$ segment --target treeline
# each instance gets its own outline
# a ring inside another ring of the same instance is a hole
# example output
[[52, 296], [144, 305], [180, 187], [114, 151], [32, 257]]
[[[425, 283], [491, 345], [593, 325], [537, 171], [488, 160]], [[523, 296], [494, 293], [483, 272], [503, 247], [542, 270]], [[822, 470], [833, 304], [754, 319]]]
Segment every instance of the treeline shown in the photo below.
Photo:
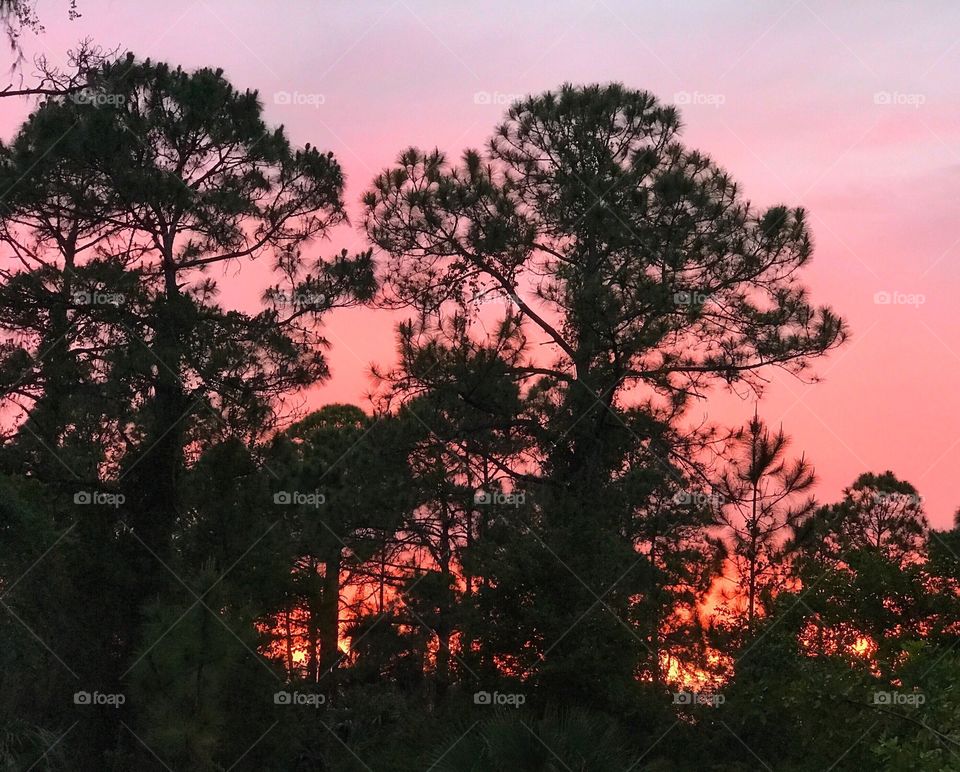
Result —
[[[330, 230], [346, 221], [343, 174], [334, 156], [265, 124], [257, 92], [239, 92], [215, 69], [190, 72], [130, 56], [92, 65], [79, 85], [45, 97], [0, 154], [0, 387], [6, 431], [0, 451], [0, 764], [6, 769], [363, 770], [960, 769], [960, 699], [956, 696], [960, 531], [931, 531], [917, 490], [890, 472], [862, 474], [832, 506], [813, 500], [814, 466], [758, 414], [737, 429], [694, 424], [688, 410], [717, 388], [737, 386], [757, 393], [776, 369], [801, 376], [848, 336], [841, 317], [813, 303], [799, 276], [813, 249], [802, 209], [752, 207], [728, 173], [679, 141], [679, 114], [650, 95], [617, 85], [564, 88], [514, 103], [484, 148], [457, 158], [410, 148], [372, 183], [360, 203], [370, 250], [317, 255]], [[375, 372], [379, 384], [370, 408], [333, 404], [303, 416], [290, 408], [298, 393], [329, 378], [321, 322], [336, 307], [401, 310], [395, 363]], [[243, 313], [218, 303], [218, 277], [246, 277], [257, 259], [273, 270], [258, 313]]]

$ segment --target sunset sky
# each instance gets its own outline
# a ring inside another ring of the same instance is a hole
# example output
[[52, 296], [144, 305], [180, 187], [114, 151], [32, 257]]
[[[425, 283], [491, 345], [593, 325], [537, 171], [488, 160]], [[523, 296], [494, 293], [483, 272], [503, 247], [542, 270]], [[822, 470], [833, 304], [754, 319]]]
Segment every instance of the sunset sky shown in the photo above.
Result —
[[[815, 366], [825, 382], [811, 386], [790, 378], [776, 378], [761, 401], [760, 414], [771, 424], [781, 423], [819, 470], [818, 497], [831, 502], [860, 472], [890, 469], [919, 488], [934, 526], [947, 527], [960, 501], [955, 472], [960, 464], [960, 401], [952, 397], [960, 366], [958, 191], [960, 183], [960, 5], [929, 1], [922, 16], [906, 2], [795, 2], [772, 7], [766, 2], [592, 2], [462, 3], [428, 0], [297, 3], [296, 21], [264, 1], [170, 0], [149, 4], [104, 0], [80, 0], [81, 19], [71, 22], [53, 2], [43, 12], [46, 34], [22, 38], [28, 58], [46, 52], [53, 60], [83, 37], [190, 68], [219, 65], [236, 87], [259, 89], [269, 121], [286, 125], [293, 140], [332, 150], [346, 170], [349, 210], [359, 226], [358, 199], [373, 177], [406, 146], [438, 147], [455, 156], [465, 147], [482, 145], [511, 98], [562, 84], [619, 81], [681, 106], [686, 143], [707, 152], [732, 173], [753, 203], [801, 205], [808, 209], [817, 250], [806, 276], [816, 302], [829, 304], [847, 318], [853, 333], [848, 344]], [[365, 309], [334, 313], [327, 329], [333, 378], [315, 397], [317, 401], [360, 401], [371, 386], [368, 364], [393, 358], [395, 316]], [[752, 395], [718, 395], [698, 409], [720, 424], [740, 423], [753, 413]], [[263, 286], [224, 277], [224, 302], [252, 308]], [[7, 140], [29, 109], [27, 102], [0, 99], [0, 134]], [[356, 228], [336, 231], [324, 252], [363, 245]]]

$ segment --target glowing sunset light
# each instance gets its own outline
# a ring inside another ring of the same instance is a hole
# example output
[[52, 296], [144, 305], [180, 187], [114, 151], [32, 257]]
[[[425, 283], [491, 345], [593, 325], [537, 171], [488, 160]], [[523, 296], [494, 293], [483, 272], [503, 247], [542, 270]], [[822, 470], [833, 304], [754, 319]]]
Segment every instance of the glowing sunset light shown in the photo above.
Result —
[[96, 772], [142, 770], [427, 770], [447, 772], [778, 769], [784, 772], [960, 769], [960, 491], [959, 487], [960, 249], [956, 226], [960, 181], [960, 6], [950, 3], [707, 2], [463, 3], [417, 0], [301, 4], [214, 0], [127, 4], [109, 0], [0, 0], [0, 47], [8, 53], [0, 98], [0, 769]]
[[[828, 34], [815, 14], [801, 7], [763, 14], [697, 2], [676, 16], [702, 15], [681, 42], [670, 31], [669, 13], [653, 29], [638, 20], [635, 9], [599, 7], [589, 14], [568, 6], [543, 28], [538, 17], [514, 10], [505, 32], [490, 14], [468, 11], [469, 24], [443, 25], [451, 37], [443, 45], [402, 8], [311, 9], [294, 25], [281, 13], [267, 19], [256, 2], [233, 2], [228, 10], [177, 3], [144, 7], [89, 2], [73, 24], [53, 14], [43, 38], [25, 38], [29, 53], [63, 51], [85, 35], [189, 66], [221, 65], [236, 84], [259, 89], [269, 121], [283, 123], [297, 142], [310, 141], [335, 151], [346, 171], [348, 208], [356, 224], [360, 218], [356, 202], [371, 178], [408, 145], [438, 146], [456, 156], [464, 146], [480, 146], [514, 94], [536, 93], [565, 81], [619, 81], [652, 91], [668, 103], [682, 103], [685, 142], [708, 152], [737, 177], [749, 197], [760, 205], [783, 201], [809, 208], [816, 255], [806, 273], [816, 297], [841, 309], [850, 317], [854, 340], [823, 367], [824, 382], [814, 388], [776, 376], [763, 402], [767, 420], [785, 425], [818, 467], [820, 495], [831, 497], [864, 468], [891, 467], [922, 488], [934, 524], [946, 527], [954, 510], [950, 470], [960, 465], [960, 446], [950, 447], [960, 428], [960, 407], [938, 398], [937, 384], [957, 366], [960, 329], [950, 300], [960, 288], [951, 228], [953, 191], [947, 149], [958, 141], [949, 23], [928, 24], [923, 50], [906, 57], [885, 55], [888, 31], [915, 25], [906, 6], [876, 8], [867, 27], [856, 9], [832, 9]], [[336, 313], [326, 327], [335, 378], [311, 397], [311, 403], [358, 400], [369, 389], [368, 364], [393, 358], [393, 317], [355, 309]], [[422, 32], [427, 61], [450, 63], [431, 68], [428, 83], [417, 65], [389, 55], [393, 25]], [[530, 41], [554, 41], [565, 29], [579, 29], [577, 46], [543, 46], [543, 56], [495, 57], [478, 55], [491, 34], [519, 51], [535, 50]], [[252, 273], [241, 282], [222, 281], [222, 300], [248, 307], [258, 304], [260, 283]], [[709, 413], [714, 420], [739, 421], [752, 413], [752, 403], [718, 396]], [[4, 137], [9, 137], [30, 106], [6, 99], [0, 106]], [[923, 295], [923, 304], [875, 304], [876, 293]], [[802, 51], [809, 68], [791, 71], [781, 63], [784, 50]], [[320, 252], [360, 242], [356, 232], [343, 228]], [[323, 94], [322, 104], [275, 100], [279, 93]], [[891, 350], [912, 350], [911, 368], [888, 367]], [[430, 30], [438, 27], [423, 14], [447, 14], [429, 1], [418, 15]], [[272, 47], [297, 53], [285, 59], [266, 54]], [[231, 33], [210, 37], [207, 31], [226, 24]], [[340, 41], [358, 39], [365, 44], [351, 48]], [[636, 45], [639, 28], [648, 45]], [[686, 53], [675, 59], [674, 44]]]

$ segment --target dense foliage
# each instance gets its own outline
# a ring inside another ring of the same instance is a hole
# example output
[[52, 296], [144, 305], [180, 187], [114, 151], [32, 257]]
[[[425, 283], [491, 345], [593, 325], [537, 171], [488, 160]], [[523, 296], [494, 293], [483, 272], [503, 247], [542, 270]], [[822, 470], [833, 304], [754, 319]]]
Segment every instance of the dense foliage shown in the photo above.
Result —
[[[615, 85], [564, 88], [514, 103], [484, 150], [466, 150], [459, 160], [412, 148], [375, 179], [361, 202], [371, 251], [310, 259], [320, 239], [346, 218], [341, 169], [330, 152], [292, 146], [283, 129], [266, 126], [258, 94], [238, 91], [216, 69], [190, 72], [130, 56], [90, 66], [80, 89], [47, 95], [0, 155], [0, 379], [5, 433], [0, 451], [0, 758], [2, 769], [534, 770], [960, 769], [957, 635], [960, 631], [960, 531], [931, 531], [917, 489], [891, 472], [865, 473], [832, 505], [813, 500], [814, 466], [756, 412], [741, 429], [693, 423], [689, 408], [718, 389], [741, 385], [758, 396], [771, 368], [802, 375], [847, 337], [842, 318], [811, 300], [799, 274], [813, 254], [805, 213], [786, 206], [755, 209], [726, 171], [679, 140], [679, 114], [647, 93]], [[329, 378], [321, 319], [335, 308], [357, 304], [400, 310], [397, 359], [378, 368], [380, 387], [369, 409], [336, 403], [295, 416], [288, 399]], [[246, 276], [257, 258], [273, 269], [255, 313], [226, 308], [217, 301], [219, 268]]]

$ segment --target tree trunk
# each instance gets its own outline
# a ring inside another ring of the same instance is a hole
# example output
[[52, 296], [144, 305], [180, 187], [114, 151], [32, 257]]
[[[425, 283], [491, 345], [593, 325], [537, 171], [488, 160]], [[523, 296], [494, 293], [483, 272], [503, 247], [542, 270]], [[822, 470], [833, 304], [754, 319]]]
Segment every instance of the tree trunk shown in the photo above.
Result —
[[[135, 523], [141, 539], [161, 558], [168, 552], [170, 537], [178, 511], [179, 480], [184, 464], [184, 424], [189, 405], [181, 380], [183, 354], [180, 346], [192, 333], [190, 301], [180, 293], [173, 256], [173, 237], [168, 235], [164, 263], [164, 294], [157, 301], [152, 352], [156, 360], [150, 363], [155, 369], [153, 399], [140, 455], [134, 459], [128, 487], [132, 494], [129, 498], [135, 505]], [[149, 572], [156, 567], [156, 558], [148, 556], [153, 565], [145, 567]]]
[[329, 672], [335, 669], [340, 658], [339, 644], [339, 615], [340, 573], [342, 557], [342, 546], [337, 542], [331, 546], [326, 556], [320, 607], [320, 615], [318, 627], [320, 644], [320, 677], [323, 678]]

